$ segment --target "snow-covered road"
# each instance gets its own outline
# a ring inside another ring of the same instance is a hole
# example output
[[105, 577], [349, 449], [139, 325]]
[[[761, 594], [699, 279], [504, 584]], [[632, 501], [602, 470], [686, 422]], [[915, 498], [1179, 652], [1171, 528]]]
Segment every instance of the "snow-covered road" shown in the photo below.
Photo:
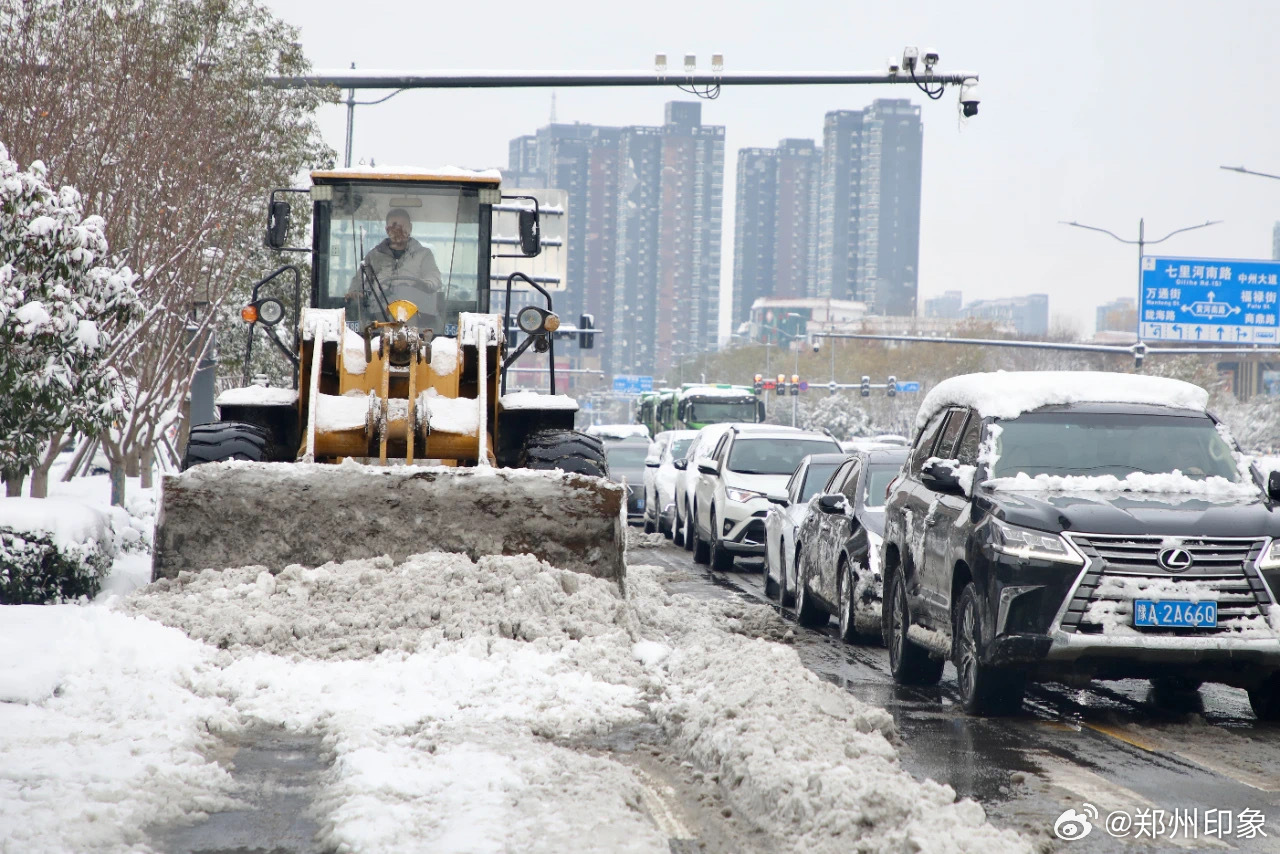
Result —
[[[357, 852], [668, 851], [681, 834], [726, 833], [709, 850], [734, 850], [733, 837], [761, 851], [1028, 851], [1020, 836], [990, 827], [976, 802], [956, 800], [950, 787], [915, 780], [899, 766], [892, 718], [799, 667], [794, 650], [773, 641], [789, 629], [769, 608], [741, 601], [703, 600], [664, 591], [665, 569], [642, 565], [645, 550], [632, 551], [625, 594], [611, 583], [518, 557], [472, 560], [460, 555], [426, 554], [396, 564], [380, 558], [315, 568], [242, 569], [205, 573], [84, 605], [6, 607], [0, 629], [0, 852], [159, 851], [176, 828], [201, 822], [208, 813], [245, 807], [226, 748], [250, 732], [289, 732], [323, 746], [327, 763], [308, 807], [318, 832], [317, 849]], [[599, 747], [620, 734], [647, 730], [682, 778], [713, 789], [726, 826], [717, 829], [704, 810], [681, 805], [680, 783]]]

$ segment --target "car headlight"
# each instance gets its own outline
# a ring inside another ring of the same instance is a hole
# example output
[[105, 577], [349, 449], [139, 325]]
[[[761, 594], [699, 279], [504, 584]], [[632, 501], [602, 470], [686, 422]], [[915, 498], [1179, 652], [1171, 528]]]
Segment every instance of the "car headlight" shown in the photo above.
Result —
[[728, 488], [726, 492], [727, 497], [732, 501], [743, 503], [759, 498], [765, 498], [764, 494], [760, 492], [740, 489]]
[[1042, 560], [1082, 566], [1086, 561], [1062, 536], [1042, 532], [1003, 523], [993, 519], [992, 524], [993, 539], [992, 546], [999, 553], [1020, 558]]
[[1276, 569], [1280, 568], [1280, 538], [1273, 539], [1269, 547], [1258, 560], [1258, 567], [1261, 569]]

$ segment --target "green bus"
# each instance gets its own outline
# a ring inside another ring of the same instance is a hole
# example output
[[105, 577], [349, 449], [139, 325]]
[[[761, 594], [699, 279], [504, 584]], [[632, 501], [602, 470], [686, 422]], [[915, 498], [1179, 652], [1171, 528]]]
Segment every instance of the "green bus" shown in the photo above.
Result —
[[755, 393], [751, 387], [727, 384], [704, 384], [686, 383], [677, 391], [672, 392], [665, 408], [660, 403], [656, 408], [658, 415], [669, 413], [668, 420], [661, 421], [661, 429], [698, 429], [709, 424], [734, 422], [763, 423], [766, 416], [764, 402]]

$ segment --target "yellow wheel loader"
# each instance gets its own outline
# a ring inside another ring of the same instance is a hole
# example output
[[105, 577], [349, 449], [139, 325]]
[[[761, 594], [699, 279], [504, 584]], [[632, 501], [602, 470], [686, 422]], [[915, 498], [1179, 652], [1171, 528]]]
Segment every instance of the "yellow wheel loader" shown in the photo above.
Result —
[[[501, 194], [499, 172], [357, 169], [313, 172], [311, 190], [274, 190], [268, 201], [267, 247], [311, 255], [310, 299], [303, 302], [301, 272], [289, 264], [257, 283], [241, 317], [257, 332], [282, 351], [296, 367], [294, 389], [250, 386], [246, 358], [245, 387], [226, 391], [218, 399], [221, 421], [192, 427], [181, 474], [165, 477], [155, 537], [152, 580], [192, 570], [250, 565], [308, 565], [387, 554], [397, 559], [425, 551], [463, 552], [469, 555], [532, 553], [553, 565], [623, 582], [624, 488], [605, 479], [608, 468], [600, 441], [572, 429], [577, 403], [564, 395], [505, 391], [504, 369], [529, 348], [550, 355], [554, 390], [554, 332], [559, 326], [548, 291], [520, 272], [506, 278], [504, 314], [491, 313], [491, 263], [496, 247], [516, 246], [524, 258], [540, 251], [539, 212], [534, 198]], [[312, 246], [288, 247], [291, 193], [309, 193], [312, 209]], [[508, 353], [512, 283], [518, 279], [542, 294], [547, 307], [526, 303], [515, 314], [520, 343]], [[493, 236], [494, 211], [518, 214], [517, 237]], [[286, 300], [273, 295], [293, 279], [292, 348], [288, 342]]]

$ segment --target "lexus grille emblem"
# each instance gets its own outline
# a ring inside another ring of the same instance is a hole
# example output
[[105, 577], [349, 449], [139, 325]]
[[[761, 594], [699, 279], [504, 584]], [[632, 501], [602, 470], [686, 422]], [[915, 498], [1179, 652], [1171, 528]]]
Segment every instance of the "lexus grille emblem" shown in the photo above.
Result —
[[1193, 558], [1190, 552], [1180, 547], [1165, 548], [1157, 555], [1157, 562], [1163, 568], [1171, 572], [1180, 572], [1189, 568], [1193, 562]]

